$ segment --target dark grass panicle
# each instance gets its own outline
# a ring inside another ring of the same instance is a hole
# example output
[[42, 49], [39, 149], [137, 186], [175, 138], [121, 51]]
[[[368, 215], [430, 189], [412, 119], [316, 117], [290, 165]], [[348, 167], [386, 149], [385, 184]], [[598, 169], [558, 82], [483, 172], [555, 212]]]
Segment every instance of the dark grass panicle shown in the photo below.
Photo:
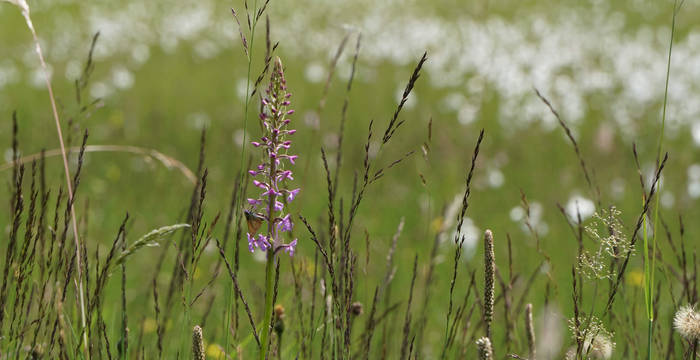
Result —
[[464, 194], [462, 198], [462, 205], [457, 220], [457, 229], [453, 241], [455, 245], [455, 251], [452, 275], [450, 286], [448, 309], [447, 308], [445, 327], [445, 345], [443, 348], [443, 357], [447, 348], [447, 344], [450, 320], [452, 315], [453, 307], [453, 295], [457, 277], [458, 275], [458, 264], [461, 257], [464, 240], [464, 235], [461, 233], [465, 215], [469, 205], [469, 199], [471, 192], [471, 183], [476, 165], [476, 161], [478, 157], [481, 143], [482, 143], [484, 135], [484, 129], [482, 129], [479, 134], [471, 160], [471, 164], [466, 177], [466, 186]]
[[587, 184], [595, 197], [597, 203], [600, 207], [601, 201], [601, 196], [599, 187], [593, 181], [582, 154], [577, 141], [575, 139], [570, 129], [564, 120], [560, 116], [549, 100], [540, 93], [538, 89], [534, 89], [536, 94], [548, 108], [555, 117], [573, 146]]

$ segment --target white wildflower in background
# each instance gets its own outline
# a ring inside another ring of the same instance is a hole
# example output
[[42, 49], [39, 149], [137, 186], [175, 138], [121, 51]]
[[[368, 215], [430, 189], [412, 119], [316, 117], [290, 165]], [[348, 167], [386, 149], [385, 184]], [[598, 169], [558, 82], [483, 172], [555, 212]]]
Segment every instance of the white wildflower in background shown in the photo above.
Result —
[[577, 221], [579, 214], [582, 220], [585, 220], [595, 213], [595, 203], [591, 200], [583, 197], [579, 195], [575, 195], [570, 198], [565, 207], [566, 212], [569, 217], [575, 221]]
[[682, 337], [688, 340], [694, 340], [696, 341], [700, 339], [700, 313], [698, 313], [692, 305], [685, 305], [678, 310], [674, 317], [674, 327]]
[[536, 346], [537, 352], [537, 359], [544, 360], [549, 360], [560, 359], [559, 355], [561, 350], [564, 333], [561, 322], [562, 314], [556, 306], [550, 304], [542, 309], [538, 318], [536, 328], [538, 332], [536, 336], [537, 342]]

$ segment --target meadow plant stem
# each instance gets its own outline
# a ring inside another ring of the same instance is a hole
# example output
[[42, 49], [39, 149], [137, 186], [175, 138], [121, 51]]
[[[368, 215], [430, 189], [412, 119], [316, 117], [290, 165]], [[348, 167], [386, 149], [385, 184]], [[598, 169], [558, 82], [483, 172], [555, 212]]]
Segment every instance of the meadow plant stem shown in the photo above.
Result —
[[[263, 322], [262, 327], [260, 360], [266, 360], [269, 349], [269, 343], [268, 338], [270, 334], [272, 318], [273, 308], [274, 264], [275, 256], [275, 250], [274, 247], [266, 251], [267, 259], [266, 263], [265, 292], [265, 302]], [[274, 222], [272, 217], [274, 213], [275, 197], [274, 192], [270, 191], [268, 203], [268, 238], [272, 239], [274, 228]], [[269, 167], [270, 165], [270, 174], [276, 174], [276, 163], [274, 158], [270, 158]], [[270, 183], [272, 186], [272, 179]]]
[[86, 322], [85, 305], [82, 274], [81, 258], [76, 216], [73, 203], [74, 199], [73, 188], [71, 183], [71, 179], [60, 120], [50, 78], [51, 76], [44, 58], [38, 37], [31, 20], [29, 7], [27, 6], [26, 2], [22, 1], [23, 6], [19, 6], [23, 16], [30, 31], [35, 45], [35, 49], [45, 76], [44, 77], [49, 96], [62, 155], [67, 188], [69, 197], [68, 199], [70, 206], [72, 229], [75, 243], [76, 279], [79, 296], [79, 301], [81, 322], [83, 337], [83, 348], [86, 358], [90, 358], [88, 348], [89, 344], [88, 339], [88, 332], [86, 328]]
[[649, 319], [648, 322], [648, 334], [647, 359], [651, 359], [652, 357], [652, 353], [653, 333], [653, 319]]
[[275, 251], [270, 250], [267, 253], [266, 271], [265, 290], [265, 302], [264, 315], [262, 327], [262, 332], [260, 340], [261, 342], [260, 360], [266, 360], [269, 349], [269, 343], [268, 338], [270, 334], [270, 327], [272, 319], [273, 305], [274, 266], [275, 258]]
[[[655, 199], [654, 218], [654, 222], [652, 242], [652, 250], [651, 259], [648, 256], [648, 250], [646, 242], [646, 228], [644, 237], [645, 269], [645, 290], [647, 306], [648, 320], [648, 333], [647, 356], [648, 360], [652, 360], [653, 323], [654, 319], [653, 300], [656, 252], [656, 248], [658, 229], [659, 207], [660, 205], [659, 201], [660, 197], [660, 193]], [[667, 61], [663, 103], [661, 129], [659, 136], [656, 163], [657, 169], [660, 165], [661, 155], [663, 148], [664, 137], [667, 105], [668, 101], [668, 92], [672, 51], [673, 47], [673, 40], [675, 33], [676, 16], [680, 8], [677, 0], [675, 0], [673, 6], [672, 22]], [[647, 263], [651, 261], [651, 266]], [[659, 187], [663, 184], [659, 183]]]

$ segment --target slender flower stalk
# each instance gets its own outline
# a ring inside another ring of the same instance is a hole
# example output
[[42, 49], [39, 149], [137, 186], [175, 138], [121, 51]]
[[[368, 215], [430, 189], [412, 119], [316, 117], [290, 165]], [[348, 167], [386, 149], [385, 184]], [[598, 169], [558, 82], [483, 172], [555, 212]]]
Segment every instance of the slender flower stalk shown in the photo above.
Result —
[[[256, 27], [259, 19], [262, 14], [258, 8], [258, 0], [253, 1], [252, 17], [248, 13], [248, 23], [250, 32], [248, 41], [244, 34], [237, 16], [236, 11], [232, 8], [231, 10], [234, 18], [238, 24], [242, 44], [247, 60], [247, 67], [246, 86], [244, 102], [243, 119], [243, 130], [242, 149], [239, 161], [239, 167], [238, 176], [242, 179], [244, 168], [244, 160], [246, 157], [247, 129], [250, 99], [251, 101], [251, 75], [253, 63], [253, 57]], [[232, 308], [233, 300], [235, 296], [233, 287], [228, 289], [227, 311], [225, 323], [227, 329], [231, 328]], [[243, 187], [236, 192], [236, 201], [242, 200], [243, 196]], [[229, 339], [227, 336], [225, 349], [228, 353], [229, 349]], [[235, 217], [237, 220], [240, 216], [240, 214], [236, 208]], [[238, 232], [240, 222], [236, 220], [236, 232]], [[248, 12], [247, 0], [245, 6]]]
[[[291, 93], [288, 93], [281, 60], [276, 58], [268, 86], [262, 98], [262, 111], [259, 116], [263, 126], [263, 135], [259, 141], [252, 142], [253, 147], [262, 148], [263, 162], [248, 172], [253, 178], [253, 185], [262, 191], [257, 198], [248, 198], [247, 202], [251, 207], [246, 213], [248, 224], [247, 238], [250, 252], [257, 248], [267, 253], [264, 319], [261, 340], [260, 360], [265, 360], [269, 350], [269, 339], [273, 305], [274, 265], [276, 261], [276, 254], [281, 250], [293, 257], [298, 240], [285, 243], [282, 238], [283, 232], [290, 232], [293, 227], [290, 215], [284, 213], [285, 204], [294, 200], [301, 189], [291, 189], [286, 186], [287, 180], [293, 180], [292, 170], [285, 169], [287, 165], [294, 165], [298, 156], [289, 153], [292, 141], [286, 139], [297, 131], [288, 127], [290, 120], [288, 116], [293, 114], [294, 110], [289, 109]], [[267, 222], [267, 232], [257, 233], [263, 222]]]
[[[657, 188], [658, 197], [657, 195], [654, 211], [652, 242], [652, 253], [648, 255], [648, 249], [646, 229], [646, 216], [644, 223], [644, 254], [645, 260], [644, 264], [645, 286], [645, 300], [648, 322], [647, 359], [652, 360], [652, 350], [654, 315], [653, 303], [654, 293], [654, 283], [656, 252], [656, 241], [658, 232], [659, 206], [660, 191]], [[678, 5], [678, 0], [674, 0], [672, 22], [667, 61], [661, 127], [659, 135], [657, 158], [657, 169], [660, 165], [664, 139], [669, 82], [670, 74], [671, 58], [673, 46], [673, 40], [675, 32], [676, 16], [685, 1], [681, 1]]]

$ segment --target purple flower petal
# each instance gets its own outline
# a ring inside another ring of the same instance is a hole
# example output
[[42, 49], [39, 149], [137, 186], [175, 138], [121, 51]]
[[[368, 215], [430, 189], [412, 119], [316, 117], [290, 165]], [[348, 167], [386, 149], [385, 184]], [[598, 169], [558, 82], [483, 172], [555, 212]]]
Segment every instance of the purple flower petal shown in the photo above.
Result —
[[288, 191], [287, 200], [289, 202], [293, 201], [300, 191], [300, 188], [295, 189], [290, 191]]
[[288, 214], [282, 218], [277, 224], [277, 227], [279, 231], [284, 232], [291, 231], [293, 227], [293, 224], [290, 219], [290, 215]]
[[246, 233], [248, 241], [248, 246], [249, 250], [251, 253], [254, 252], [255, 246], [255, 239], [252, 237], [251, 237], [249, 233]]
[[254, 241], [255, 245], [261, 249], [263, 251], [267, 251], [271, 246], [266, 236], [259, 234], [258, 238]]
[[297, 239], [294, 239], [293, 241], [286, 245], [284, 245], [284, 251], [287, 252], [290, 257], [293, 257], [295, 252], [295, 250], [297, 243]]
[[263, 182], [261, 182], [257, 180], [253, 180], [253, 183], [255, 186], [265, 190], [269, 189], [269, 185]]

